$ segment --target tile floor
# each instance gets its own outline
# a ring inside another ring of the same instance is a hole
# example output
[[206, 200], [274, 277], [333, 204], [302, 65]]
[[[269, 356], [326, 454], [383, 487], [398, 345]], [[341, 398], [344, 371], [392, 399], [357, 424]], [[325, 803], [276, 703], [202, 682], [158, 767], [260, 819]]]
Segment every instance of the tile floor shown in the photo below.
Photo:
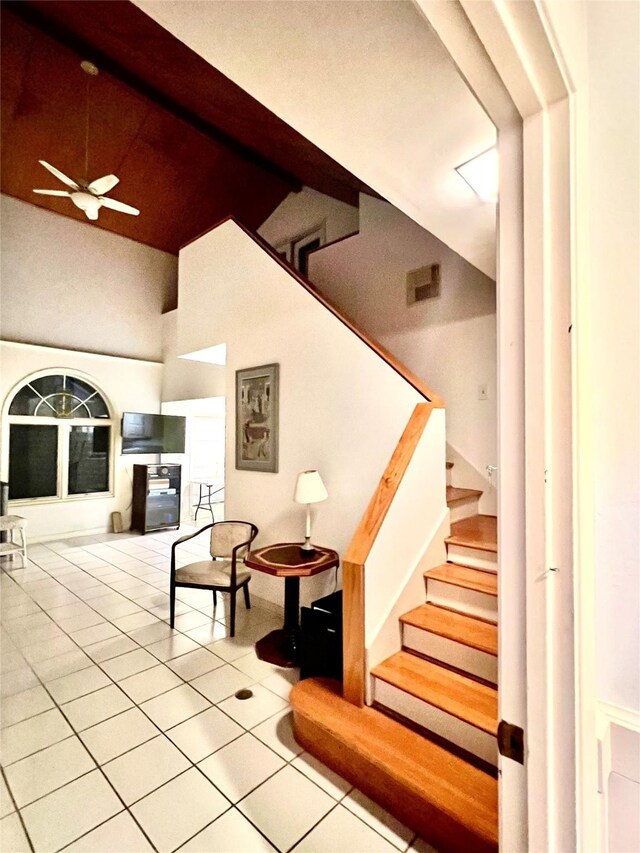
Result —
[[[288, 694], [298, 675], [256, 659], [254, 641], [282, 622], [281, 610], [254, 605], [248, 613], [240, 603], [236, 637], [228, 638], [225, 595], [214, 612], [210, 591], [179, 589], [175, 631], [169, 629], [168, 577], [170, 545], [178, 534], [86, 536], [31, 546], [27, 568], [6, 560], [1, 563], [1, 704], [0, 849], [5, 853], [63, 850], [107, 853], [188, 851], [230, 853], [291, 850], [321, 853], [376, 853], [431, 850], [414, 834], [298, 746], [292, 735]], [[181, 545], [181, 565], [206, 556], [205, 541]], [[241, 702], [233, 695], [242, 687], [252, 687], [253, 698]]]

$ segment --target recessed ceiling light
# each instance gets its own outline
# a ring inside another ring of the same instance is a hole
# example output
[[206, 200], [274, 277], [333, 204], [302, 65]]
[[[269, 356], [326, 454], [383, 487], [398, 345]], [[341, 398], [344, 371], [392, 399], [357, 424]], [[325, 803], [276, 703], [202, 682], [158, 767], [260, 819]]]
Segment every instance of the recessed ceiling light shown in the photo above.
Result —
[[456, 171], [483, 201], [496, 203], [498, 199], [498, 156], [497, 147], [493, 147], [457, 167]]

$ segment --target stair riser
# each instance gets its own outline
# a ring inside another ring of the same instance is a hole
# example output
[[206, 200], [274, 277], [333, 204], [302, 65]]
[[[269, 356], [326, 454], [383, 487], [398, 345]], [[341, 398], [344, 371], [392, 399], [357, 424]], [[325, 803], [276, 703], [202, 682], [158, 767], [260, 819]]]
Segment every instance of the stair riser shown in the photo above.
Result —
[[447, 544], [447, 558], [449, 562], [456, 562], [473, 568], [477, 568], [497, 572], [497, 553], [453, 544]]
[[497, 597], [481, 592], [429, 578], [426, 586], [427, 601], [453, 609], [461, 612], [497, 623], [498, 610], [497, 605]]
[[451, 479], [452, 481], [452, 469], [447, 469], [446, 472], [446, 486], [451, 486], [452, 484]]
[[497, 685], [497, 657], [467, 646], [455, 641], [410, 625], [404, 624], [403, 629], [403, 647], [454, 667], [459, 670], [486, 680]]
[[478, 514], [479, 508], [478, 498], [471, 498], [467, 501], [461, 501], [450, 507], [450, 522], [452, 523]]
[[378, 703], [414, 722], [426, 729], [477, 756], [492, 765], [497, 767], [498, 757], [496, 737], [485, 732], [381, 680], [376, 678], [374, 682], [374, 696]]

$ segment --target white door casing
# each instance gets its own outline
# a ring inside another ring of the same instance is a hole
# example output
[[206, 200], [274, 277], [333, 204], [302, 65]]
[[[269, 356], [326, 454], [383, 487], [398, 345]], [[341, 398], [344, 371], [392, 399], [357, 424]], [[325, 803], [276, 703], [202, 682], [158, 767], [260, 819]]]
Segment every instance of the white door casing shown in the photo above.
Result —
[[578, 330], [571, 330], [573, 302], [571, 176], [573, 157], [571, 86], [539, 3], [483, 0], [444, 3], [416, 0], [498, 129], [500, 160], [500, 194], [498, 236], [498, 398], [500, 490], [499, 497], [499, 658], [500, 718], [525, 728], [525, 767], [503, 758], [500, 765], [500, 844], [504, 850], [570, 850], [576, 847], [576, 712], [573, 607], [573, 516], [572, 353]]

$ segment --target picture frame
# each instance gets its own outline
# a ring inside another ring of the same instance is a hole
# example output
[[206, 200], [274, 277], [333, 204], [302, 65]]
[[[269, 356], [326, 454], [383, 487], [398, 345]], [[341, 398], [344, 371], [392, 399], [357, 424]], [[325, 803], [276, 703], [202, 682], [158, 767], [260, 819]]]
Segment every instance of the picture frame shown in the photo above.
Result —
[[236, 470], [278, 473], [279, 437], [279, 363], [275, 363], [236, 371]]

